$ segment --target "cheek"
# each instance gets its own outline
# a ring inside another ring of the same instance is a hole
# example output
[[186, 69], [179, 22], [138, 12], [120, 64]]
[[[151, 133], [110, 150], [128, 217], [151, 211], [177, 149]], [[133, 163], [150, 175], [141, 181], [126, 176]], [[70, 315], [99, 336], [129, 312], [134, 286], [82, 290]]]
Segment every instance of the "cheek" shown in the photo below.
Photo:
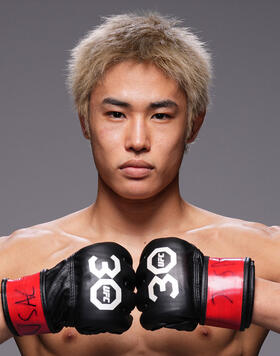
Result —
[[184, 151], [184, 137], [182, 133], [178, 134], [175, 134], [167, 136], [166, 134], [158, 137], [155, 147], [154, 151], [158, 159], [163, 167], [160, 168], [164, 169], [171, 170], [180, 166], [183, 157]]
[[92, 140], [92, 144], [94, 153], [98, 154], [98, 153], [103, 155], [104, 157], [102, 158], [106, 158], [105, 156], [109, 155], [113, 153], [115, 154], [116, 152], [116, 148], [121, 146], [120, 145], [121, 141], [121, 136], [119, 132], [118, 131], [111, 128], [101, 127], [103, 128], [97, 128], [93, 131]]

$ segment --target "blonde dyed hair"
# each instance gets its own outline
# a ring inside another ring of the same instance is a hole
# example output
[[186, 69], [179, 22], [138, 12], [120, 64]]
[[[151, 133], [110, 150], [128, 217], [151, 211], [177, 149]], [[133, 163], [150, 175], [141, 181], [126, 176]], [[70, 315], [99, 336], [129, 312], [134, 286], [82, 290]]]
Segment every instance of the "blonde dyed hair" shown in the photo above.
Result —
[[68, 69], [68, 87], [74, 98], [76, 108], [79, 115], [85, 117], [88, 131], [89, 105], [91, 92], [110, 66], [132, 58], [137, 61], [148, 61], [154, 64], [170, 77], [176, 81], [186, 94], [188, 111], [187, 115], [188, 119], [187, 138], [191, 132], [194, 118], [205, 111], [209, 100], [208, 89], [211, 73], [211, 63], [210, 56], [203, 43], [186, 27], [178, 26], [182, 21], [176, 18], [164, 16], [156, 12], [149, 11], [142, 13], [129, 13], [104, 17], [103, 23], [95, 28], [86, 35], [71, 52]]

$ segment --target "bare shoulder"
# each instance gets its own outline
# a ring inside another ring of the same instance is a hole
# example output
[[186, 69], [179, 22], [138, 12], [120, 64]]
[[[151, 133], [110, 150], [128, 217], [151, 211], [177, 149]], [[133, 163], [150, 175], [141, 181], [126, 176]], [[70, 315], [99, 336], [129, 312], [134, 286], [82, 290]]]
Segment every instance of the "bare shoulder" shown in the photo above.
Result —
[[246, 257], [250, 257], [255, 261], [256, 271], [258, 276], [267, 279], [280, 282], [280, 261], [279, 257], [280, 253], [280, 226], [268, 226], [262, 223], [243, 220], [224, 216], [216, 214], [200, 209], [195, 208], [198, 226], [184, 233], [182, 237], [194, 244], [206, 255], [214, 257], [226, 257], [231, 258]]
[[264, 243], [270, 244], [274, 242], [277, 243], [280, 239], [280, 226], [268, 226], [262, 223], [258, 222], [245, 221], [245, 220], [229, 218], [226, 218], [217, 225], [218, 230], [226, 234], [230, 237], [237, 240], [241, 240], [248, 241], [252, 240], [258, 245]]
[[79, 236], [68, 233], [63, 230], [60, 225], [60, 219], [16, 230], [8, 236], [0, 237], [0, 264], [1, 278], [5, 277], [16, 278], [20, 276], [37, 272], [44, 268], [50, 268], [63, 259], [69, 256], [80, 248], [89, 244], [88, 240]]
[[191, 205], [192, 210], [198, 222], [198, 228], [194, 230], [208, 231], [212, 229], [212, 232], [216, 231], [216, 232], [220, 237], [225, 235], [227, 236], [231, 236], [236, 239], [239, 239], [246, 236], [250, 237], [254, 236], [255, 238], [259, 237], [260, 240], [264, 239], [275, 239], [279, 238], [280, 234], [280, 226], [268, 226], [264, 224], [259, 222], [255, 222], [234, 218], [229, 217], [218, 214], [199, 208], [195, 206]]
[[274, 248], [272, 247], [280, 243], [280, 226], [268, 226], [264, 224], [259, 222], [255, 222], [232, 218], [223, 217], [211, 226], [217, 233], [217, 237], [220, 243], [224, 240], [228, 243], [234, 248], [234, 246], [238, 246], [238, 249], [245, 252], [251, 249], [251, 251], [257, 250], [259, 253], [261, 248], [264, 249], [263, 252], [268, 251]]
[[279, 260], [280, 252], [280, 226], [272, 225], [274, 226], [268, 226], [262, 223], [239, 220], [240, 221], [233, 221], [221, 226], [221, 229], [227, 232], [231, 241], [233, 242], [234, 246], [237, 246], [243, 253], [245, 255], [252, 258], [255, 262], [256, 274], [260, 277], [277, 282], [280, 282], [280, 258]]
[[268, 234], [278, 232], [280, 231], [280, 226], [269, 226], [264, 224], [260, 222], [256, 222], [248, 221], [240, 219], [221, 216], [220, 217], [220, 218], [217, 225], [218, 225], [222, 228], [230, 230], [234, 230], [239, 229], [243, 231], [248, 233], [257, 233]]
[[256, 243], [266, 242], [270, 242], [273, 240], [279, 240], [280, 234], [280, 226], [268, 226], [264, 224], [259, 222], [255, 222], [224, 216], [207, 211], [196, 207], [191, 207], [195, 210], [198, 222], [199, 227], [193, 231], [199, 231], [207, 233], [211, 232], [213, 234], [219, 239], [232, 239], [237, 241], [242, 240], [250, 239], [250, 238], [254, 239]]
[[280, 226], [268, 226], [262, 223], [230, 218], [219, 219], [218, 222], [208, 226], [209, 231], [213, 232], [213, 239], [215, 246], [219, 246], [218, 250], [225, 251], [226, 255], [223, 257], [250, 257], [255, 261], [256, 271], [260, 277], [280, 282], [280, 261], [279, 257], [280, 253]]

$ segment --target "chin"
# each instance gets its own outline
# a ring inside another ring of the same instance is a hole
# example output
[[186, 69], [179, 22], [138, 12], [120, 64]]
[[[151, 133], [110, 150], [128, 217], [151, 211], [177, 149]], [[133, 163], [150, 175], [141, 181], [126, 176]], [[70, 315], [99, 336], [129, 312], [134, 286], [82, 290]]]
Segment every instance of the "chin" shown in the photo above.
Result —
[[132, 194], [134, 193], [130, 194], [126, 193], [127, 194], [118, 194], [123, 198], [129, 200], [139, 201], [143, 200], [147, 200], [147, 199], [151, 198], [157, 194]]
[[128, 181], [120, 180], [116, 180], [107, 182], [104, 180], [102, 180], [103, 184], [112, 192], [121, 198], [129, 200], [133, 200], [138, 201], [150, 199], [157, 196], [164, 191], [170, 184], [173, 181], [168, 179], [156, 180], [158, 181], [147, 179], [141, 180], [132, 180]]
[[157, 190], [155, 187], [147, 186], [147, 184], [144, 188], [144, 186], [140, 187], [123, 187], [123, 189], [119, 189], [114, 190], [116, 194], [120, 196], [125, 199], [132, 200], [145, 200], [151, 198], [155, 196], [163, 190], [163, 188], [157, 187]]

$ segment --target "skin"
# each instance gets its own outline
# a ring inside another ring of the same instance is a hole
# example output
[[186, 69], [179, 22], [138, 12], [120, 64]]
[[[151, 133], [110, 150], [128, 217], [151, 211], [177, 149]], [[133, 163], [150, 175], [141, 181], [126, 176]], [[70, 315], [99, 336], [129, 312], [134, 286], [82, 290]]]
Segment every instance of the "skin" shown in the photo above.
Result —
[[[85, 118], [80, 117], [81, 125], [85, 138], [90, 140], [94, 159], [99, 175], [97, 201], [84, 209], [54, 221], [19, 230], [1, 239], [0, 260], [1, 277], [16, 278], [50, 268], [82, 247], [98, 242], [114, 241], [126, 247], [131, 252], [136, 270], [142, 249], [152, 239], [165, 236], [177, 236], [196, 245], [205, 255], [216, 257], [242, 257], [249, 256], [255, 261], [257, 278], [253, 319], [253, 324], [244, 332], [199, 325], [194, 332], [182, 332], [166, 329], [151, 332], [143, 329], [139, 322], [139, 312], [135, 308], [132, 313], [134, 320], [131, 328], [122, 335], [102, 334], [89, 336], [79, 335], [74, 328], [64, 328], [60, 333], [15, 338], [22, 355], [34, 356], [65, 355], [117, 355], [197, 355], [246, 356], [257, 355], [269, 329], [280, 332], [280, 307], [277, 306], [280, 294], [279, 258], [280, 228], [276, 226], [268, 227], [262, 224], [224, 217], [196, 207], [183, 200], [180, 196], [178, 174], [183, 155], [185, 144], [194, 141], [203, 122], [204, 113], [195, 119], [191, 136], [185, 140], [187, 99], [175, 81], [167, 77], [152, 64], [127, 61], [112, 67], [91, 94], [89, 128], [87, 132]], [[145, 160], [154, 167], [145, 178], [133, 178], [128, 176], [119, 168], [121, 164], [133, 158]], [[5, 324], [0, 307], [0, 340], [4, 341], [11, 336]], [[173, 100], [178, 106], [155, 108], [150, 108], [150, 102]], [[102, 104], [105, 98], [113, 98], [130, 105]]]

